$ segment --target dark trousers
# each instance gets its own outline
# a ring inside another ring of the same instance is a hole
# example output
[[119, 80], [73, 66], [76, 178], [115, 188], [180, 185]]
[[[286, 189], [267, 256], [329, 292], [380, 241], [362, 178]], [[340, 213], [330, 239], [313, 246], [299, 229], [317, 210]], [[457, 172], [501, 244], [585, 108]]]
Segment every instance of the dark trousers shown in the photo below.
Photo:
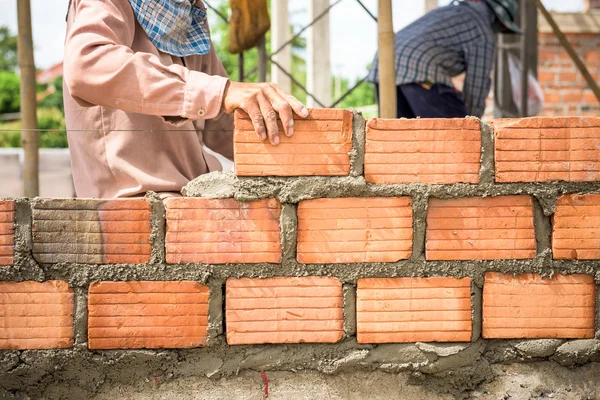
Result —
[[[434, 84], [429, 90], [418, 84], [414, 83], [397, 86], [397, 118], [462, 118], [468, 115], [465, 103], [460, 92], [454, 88], [441, 84]], [[379, 103], [379, 87], [376, 83], [377, 98]]]

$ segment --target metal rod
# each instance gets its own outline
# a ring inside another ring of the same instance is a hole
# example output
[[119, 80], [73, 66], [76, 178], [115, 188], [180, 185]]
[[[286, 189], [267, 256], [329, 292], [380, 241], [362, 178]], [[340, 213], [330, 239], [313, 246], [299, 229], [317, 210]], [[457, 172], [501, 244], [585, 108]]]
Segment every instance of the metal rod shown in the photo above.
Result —
[[18, 57], [20, 73], [21, 120], [22, 124], [21, 141], [24, 152], [24, 165], [23, 169], [24, 197], [35, 197], [39, 195], [39, 140], [36, 110], [37, 106], [36, 99], [36, 81], [32, 34], [30, 0], [17, 0], [18, 34]]
[[258, 78], [259, 82], [267, 82], [267, 60], [268, 58], [266, 50], [266, 45], [265, 36], [263, 35], [259, 42], [257, 46], [258, 52]]
[[521, 0], [521, 28], [522, 32], [520, 53], [521, 63], [521, 96], [520, 113], [521, 117], [527, 117], [529, 113], [528, 106], [528, 84], [529, 70], [528, 47], [528, 35], [527, 12], [527, 0]]
[[349, 89], [336, 100], [330, 107], [330, 108], [334, 108], [340, 103], [358, 87], [365, 82], [368, 77], [369, 76], [366, 76], [356, 83], [353, 87]]
[[372, 19], [376, 22], [378, 21], [378, 18], [372, 14], [370, 10], [363, 4], [361, 0], [356, 0], [363, 9], [370, 15]]
[[569, 55], [583, 76], [599, 102], [600, 102], [600, 89], [588, 70], [586, 66], [581, 60], [573, 48], [564, 34], [559, 28], [551, 14], [547, 10], [541, 1], [542, 0], [535, 0], [537, 5], [537, 6], [544, 16], [553, 30], [558, 39]]
[[395, 67], [394, 42], [395, 36], [393, 31], [392, 12], [392, 4], [391, 0], [378, 0], [378, 27], [379, 61], [379, 73], [380, 115], [381, 118], [396, 118], [397, 112], [396, 100]]
[[299, 87], [302, 90], [309, 96], [314, 99], [314, 100], [320, 107], [325, 108], [326, 106], [322, 103], [313, 95], [308, 91], [304, 85], [303, 85], [295, 78], [288, 72], [284, 69], [275, 61], [271, 59], [271, 62], [275, 65], [287, 76], [291, 79], [293, 83]]
[[229, 23], [228, 17], [223, 14], [216, 8], [212, 6], [205, 0], [203, 0], [204, 4], [213, 11], [217, 15], [227, 23]]

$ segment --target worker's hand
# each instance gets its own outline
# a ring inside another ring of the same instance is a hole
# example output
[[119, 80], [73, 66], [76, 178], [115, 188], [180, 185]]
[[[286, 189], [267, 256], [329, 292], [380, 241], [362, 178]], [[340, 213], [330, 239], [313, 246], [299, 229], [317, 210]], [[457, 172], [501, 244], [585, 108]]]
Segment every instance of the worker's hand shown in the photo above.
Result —
[[294, 125], [293, 113], [303, 118], [308, 117], [308, 111], [302, 103], [292, 96], [286, 93], [274, 83], [255, 83], [229, 82], [224, 92], [223, 109], [226, 113], [231, 113], [239, 108], [245, 111], [249, 116], [257, 133], [261, 140], [268, 138], [273, 145], [279, 144], [278, 115], [281, 120], [285, 135], [289, 137], [293, 135]]

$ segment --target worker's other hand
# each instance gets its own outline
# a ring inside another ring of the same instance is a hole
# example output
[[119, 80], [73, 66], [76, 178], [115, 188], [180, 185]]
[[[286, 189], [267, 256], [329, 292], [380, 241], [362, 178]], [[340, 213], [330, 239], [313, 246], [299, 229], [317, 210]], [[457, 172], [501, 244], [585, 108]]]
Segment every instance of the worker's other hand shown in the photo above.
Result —
[[249, 116], [257, 133], [261, 140], [265, 140], [268, 136], [269, 140], [274, 146], [280, 143], [279, 135], [278, 116], [281, 121], [285, 135], [289, 137], [293, 135], [294, 129], [293, 113], [302, 118], [308, 117], [308, 111], [302, 103], [292, 96], [286, 93], [274, 83], [255, 83], [229, 82], [224, 92], [223, 109], [226, 113], [231, 113], [239, 108], [245, 111]]

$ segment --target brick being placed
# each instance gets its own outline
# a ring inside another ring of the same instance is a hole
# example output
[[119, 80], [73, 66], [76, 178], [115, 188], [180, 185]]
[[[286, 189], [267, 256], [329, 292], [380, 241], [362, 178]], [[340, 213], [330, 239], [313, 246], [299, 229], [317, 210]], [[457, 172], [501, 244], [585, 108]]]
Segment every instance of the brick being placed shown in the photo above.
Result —
[[396, 198], [342, 198], [309, 200], [301, 202], [298, 207], [298, 219], [297, 260], [302, 263], [312, 264], [317, 263], [387, 262], [392, 262], [410, 258], [412, 251], [413, 224], [411, 200], [408, 196]]
[[371, 183], [384, 184], [418, 183], [439, 184], [466, 183], [478, 183], [481, 163], [481, 136], [480, 121], [474, 117], [464, 119], [371, 119], [367, 120], [364, 170], [367, 181]]
[[14, 252], [14, 232], [15, 210], [15, 202], [11, 200], [4, 201], [0, 201], [0, 266], [8, 266], [13, 264]]
[[150, 219], [151, 212], [150, 201], [144, 198], [134, 199], [99, 200], [85, 199], [44, 199], [36, 200], [33, 205], [33, 223], [32, 227], [33, 253], [36, 260], [42, 264], [61, 263], [104, 264], [119, 264], [123, 263], [140, 264], [150, 261], [151, 248], [150, 239], [151, 230]]
[[50, 349], [69, 348], [73, 346], [74, 335], [73, 326], [74, 298], [73, 289], [69, 288], [68, 283], [63, 281], [56, 281], [36, 282], [32, 281], [14, 282], [1, 281], [0, 286], [0, 349], [7, 350]]
[[338, 109], [309, 109], [309, 117], [305, 119], [294, 119], [294, 134], [291, 138], [283, 134], [283, 128], [279, 120], [280, 143], [277, 147], [272, 145], [267, 141], [261, 141], [257, 135], [249, 117], [245, 112], [238, 110], [235, 114], [234, 149], [235, 169], [237, 176], [347, 176], [350, 172], [350, 160], [349, 153], [352, 149], [352, 125], [353, 115], [351, 111]]
[[440, 342], [466, 342], [471, 340], [472, 332], [472, 318], [471, 283], [469, 278], [458, 279], [450, 277], [433, 277], [431, 278], [373, 278], [359, 279], [357, 285], [357, 342], [362, 343]]
[[192, 281], [144, 281], [140, 282], [95, 282], [90, 285], [88, 296], [88, 344], [90, 349], [178, 348], [188, 348], [206, 346], [208, 336], [208, 303], [209, 291], [208, 287]]
[[343, 309], [342, 284], [338, 279], [330, 277], [277, 277], [275, 278], [257, 279], [247, 278], [237, 279], [229, 278], [226, 283], [226, 331], [227, 343], [231, 345], [245, 344], [288, 343], [335, 343], [343, 338]]
[[244, 203], [231, 199], [176, 198], [166, 199], [166, 261], [173, 264], [180, 263], [201, 262], [213, 264], [238, 263], [280, 262], [282, 257], [280, 230], [281, 205], [276, 199], [268, 199]]
[[587, 194], [583, 195], [563, 195], [557, 200], [556, 211], [553, 217], [552, 251], [555, 259], [591, 260], [600, 259], [600, 194]]
[[538, 182], [561, 181], [600, 181], [600, 117], [535, 117], [523, 119], [502, 119], [493, 121], [495, 148], [495, 174], [497, 182]]
[[427, 220], [426, 247], [426, 260], [477, 260], [522, 259], [534, 258], [536, 254], [536, 244], [533, 217], [533, 208], [532, 199], [528, 196], [519, 196], [449, 199], [430, 199]]
[[512, 275], [496, 273], [486, 273], [483, 289], [483, 337], [490, 339], [545, 338], [593, 338], [595, 331], [595, 316], [596, 288], [593, 277], [588, 275], [554, 275], [550, 278], [544, 278], [537, 274]]

